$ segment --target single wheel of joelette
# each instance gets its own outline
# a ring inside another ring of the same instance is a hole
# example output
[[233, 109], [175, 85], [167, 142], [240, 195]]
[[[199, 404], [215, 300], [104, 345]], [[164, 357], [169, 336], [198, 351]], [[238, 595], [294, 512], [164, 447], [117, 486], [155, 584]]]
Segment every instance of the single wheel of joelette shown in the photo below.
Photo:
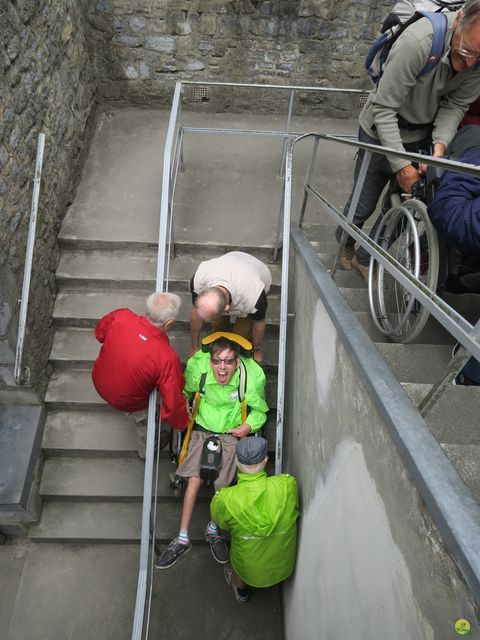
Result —
[[[384, 215], [379, 224], [374, 238], [376, 242], [414, 276], [430, 289], [436, 292], [439, 266], [439, 251], [437, 235], [429, 219], [425, 204], [419, 200], [406, 200], [402, 205], [392, 207]], [[372, 319], [378, 329], [392, 341], [407, 343], [413, 341], [422, 330], [429, 316], [428, 310], [375, 259], [371, 257], [370, 262], [369, 293], [369, 302]]]

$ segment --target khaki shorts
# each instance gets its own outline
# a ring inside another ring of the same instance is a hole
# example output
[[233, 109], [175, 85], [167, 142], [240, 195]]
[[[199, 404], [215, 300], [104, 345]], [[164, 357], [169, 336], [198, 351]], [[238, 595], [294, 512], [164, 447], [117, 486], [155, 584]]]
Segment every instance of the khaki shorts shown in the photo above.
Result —
[[218, 476], [214, 483], [214, 487], [215, 491], [230, 485], [236, 474], [236, 446], [239, 440], [238, 438], [230, 434], [218, 434], [211, 432], [193, 430], [191, 436], [187, 457], [177, 469], [176, 474], [184, 478], [195, 477], [200, 477], [200, 464], [204, 441], [212, 436], [219, 436], [222, 446], [222, 461]]

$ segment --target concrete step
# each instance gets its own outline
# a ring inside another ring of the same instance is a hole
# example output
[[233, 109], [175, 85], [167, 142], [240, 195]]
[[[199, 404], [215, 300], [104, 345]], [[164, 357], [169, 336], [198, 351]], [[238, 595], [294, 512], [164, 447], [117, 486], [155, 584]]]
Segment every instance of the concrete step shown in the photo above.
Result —
[[[54, 501], [44, 503], [40, 522], [30, 527], [28, 537], [34, 541], [80, 543], [138, 543], [140, 539], [142, 504], [138, 502], [94, 502]], [[156, 536], [158, 541], [166, 542], [178, 535], [180, 512], [178, 503], [162, 503], [157, 509], [157, 519]], [[208, 503], [199, 502], [196, 506], [189, 533], [193, 541], [204, 541], [204, 526], [210, 520]]]
[[451, 347], [447, 345], [413, 344], [377, 343], [376, 347], [394, 374], [400, 382], [423, 383], [433, 383], [437, 381], [443, 373], [451, 358]]
[[[57, 282], [60, 288], [71, 287], [129, 289], [154, 290], [157, 265], [157, 251], [146, 246], [140, 246], [134, 251], [129, 251], [122, 249], [63, 249], [56, 273]], [[190, 280], [201, 261], [210, 257], [202, 254], [202, 248], [200, 245], [194, 254], [180, 254], [170, 260], [169, 273], [170, 291], [188, 291]], [[278, 291], [281, 278], [281, 264], [269, 264], [273, 279], [272, 292]]]
[[[50, 362], [58, 368], [64, 366], [91, 365], [97, 356], [101, 345], [95, 338], [92, 328], [70, 327], [58, 327], [55, 332], [50, 358]], [[173, 330], [168, 334], [172, 348], [178, 353], [182, 363], [186, 363], [191, 341], [190, 335], [186, 329]], [[278, 371], [278, 341], [268, 334], [262, 344], [264, 356], [264, 362], [265, 372]]]
[[368, 290], [364, 287], [343, 287], [339, 289], [353, 311], [364, 312], [369, 312]]
[[104, 410], [90, 411], [75, 410], [71, 411], [48, 411], [42, 444], [43, 453], [47, 456], [76, 456], [80, 455], [99, 456], [128, 456], [137, 457], [136, 434], [131, 419], [125, 414], [106, 407]]
[[[145, 301], [151, 290], [142, 291], [132, 290], [106, 290], [85, 291], [71, 290], [60, 291], [56, 300], [53, 313], [54, 322], [58, 326], [70, 326], [91, 327], [105, 314], [115, 309], [126, 307], [139, 314], [143, 314], [145, 309]], [[274, 295], [269, 295], [269, 301], [266, 320], [268, 325], [278, 327], [279, 309], [279, 297]], [[179, 293], [182, 300], [182, 306], [177, 321], [177, 327], [188, 324], [191, 305], [191, 296], [187, 293]]]
[[[426, 415], [425, 420], [432, 432], [440, 443], [474, 445], [480, 445], [480, 429], [478, 428], [480, 411], [480, 387], [449, 385], [436, 403]], [[413, 403], [417, 406], [431, 386], [427, 384], [402, 384]]]
[[355, 288], [362, 289], [366, 289], [365, 283], [361, 275], [355, 270], [349, 271], [338, 269], [335, 274], [333, 279], [336, 285], [340, 288], [346, 287], [351, 289]]
[[480, 500], [480, 444], [442, 444], [443, 448], [449, 458], [469, 489], [477, 500]]
[[[54, 457], [46, 460], [43, 471], [40, 493], [43, 498], [50, 501], [83, 501], [98, 502], [103, 501], [118, 502], [141, 502], [143, 498], [143, 491], [145, 464], [138, 457], [116, 459], [110, 458]], [[176, 472], [176, 464], [170, 461], [168, 454], [162, 452], [159, 466], [158, 497], [159, 502], [174, 502], [180, 506], [181, 500], [174, 498], [169, 486], [170, 479], [168, 474]], [[213, 487], [201, 487], [199, 498], [210, 500], [213, 495]]]
[[[90, 408], [94, 409], [107, 406], [97, 393], [93, 385], [91, 377], [91, 369], [70, 368], [66, 369], [55, 370], [48, 384], [45, 399], [46, 405], [55, 405], [54, 409], [60, 409], [67, 408], [71, 409], [78, 408]], [[277, 381], [275, 380], [267, 380], [266, 393], [267, 401], [270, 407], [276, 406], [276, 387]]]
[[[116, 411], [106, 406], [101, 410], [92, 410], [88, 411], [76, 410], [53, 410], [48, 412], [42, 445], [43, 454], [48, 457], [64, 456], [116, 457], [137, 457], [136, 435], [132, 422], [126, 414]], [[267, 416], [266, 435], [272, 451], [274, 450], [276, 422], [276, 411], [272, 410]]]
[[36, 492], [34, 485], [34, 475], [40, 451], [40, 445], [45, 422], [45, 412], [43, 406], [15, 406], [0, 406], [0, 525], [8, 527], [12, 534], [17, 526], [21, 527], [26, 522], [30, 522], [37, 517]]
[[[411, 344], [428, 344], [453, 345], [456, 341], [431, 315], [428, 319], [424, 328], [420, 334]], [[378, 330], [373, 323], [369, 311], [356, 311], [355, 314], [371, 339], [376, 343], [389, 342], [389, 339], [381, 333]]]

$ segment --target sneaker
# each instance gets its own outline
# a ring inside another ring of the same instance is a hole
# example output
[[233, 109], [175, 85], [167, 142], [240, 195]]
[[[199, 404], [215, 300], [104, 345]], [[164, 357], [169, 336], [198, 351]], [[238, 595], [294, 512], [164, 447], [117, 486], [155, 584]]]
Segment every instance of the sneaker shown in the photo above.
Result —
[[225, 564], [228, 562], [229, 556], [228, 546], [219, 533], [211, 534], [208, 533], [208, 524], [205, 531], [205, 539], [209, 544], [211, 552], [213, 557], [217, 562], [221, 564]]
[[369, 267], [361, 264], [358, 260], [356, 256], [357, 255], [354, 255], [351, 261], [351, 265], [353, 270], [357, 271], [362, 277], [367, 286], [368, 286], [369, 276]]
[[247, 603], [250, 598], [250, 588], [247, 586], [241, 589], [236, 587], [231, 583], [231, 579], [233, 571], [229, 565], [224, 567], [224, 576], [226, 581], [228, 585], [232, 587], [236, 601], [241, 604]]
[[355, 254], [355, 245], [345, 245], [340, 254], [340, 267], [344, 270], [352, 271], [352, 260]]
[[190, 540], [187, 545], [179, 542], [178, 538], [174, 538], [167, 546], [156, 560], [155, 565], [157, 569], [165, 569], [169, 568], [175, 564], [179, 558], [188, 553], [193, 546]]

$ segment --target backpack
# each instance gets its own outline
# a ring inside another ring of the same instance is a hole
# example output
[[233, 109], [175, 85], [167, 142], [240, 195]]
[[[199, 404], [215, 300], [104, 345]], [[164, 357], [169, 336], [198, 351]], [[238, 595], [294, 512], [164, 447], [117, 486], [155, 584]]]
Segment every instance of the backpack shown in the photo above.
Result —
[[[445, 10], [451, 11], [459, 9], [463, 3], [463, 0], [449, 2], [445, 0], [399, 0], [383, 24], [381, 34], [373, 44], [367, 53], [365, 61], [365, 66], [374, 83], [377, 84], [383, 73], [385, 63], [392, 46], [404, 30], [419, 19], [425, 17], [430, 20], [433, 30], [433, 37], [431, 50], [425, 65], [421, 71], [419, 77], [431, 71], [439, 61], [443, 53], [447, 24], [447, 19], [443, 12]], [[425, 9], [434, 9], [438, 7], [434, 13]]]

